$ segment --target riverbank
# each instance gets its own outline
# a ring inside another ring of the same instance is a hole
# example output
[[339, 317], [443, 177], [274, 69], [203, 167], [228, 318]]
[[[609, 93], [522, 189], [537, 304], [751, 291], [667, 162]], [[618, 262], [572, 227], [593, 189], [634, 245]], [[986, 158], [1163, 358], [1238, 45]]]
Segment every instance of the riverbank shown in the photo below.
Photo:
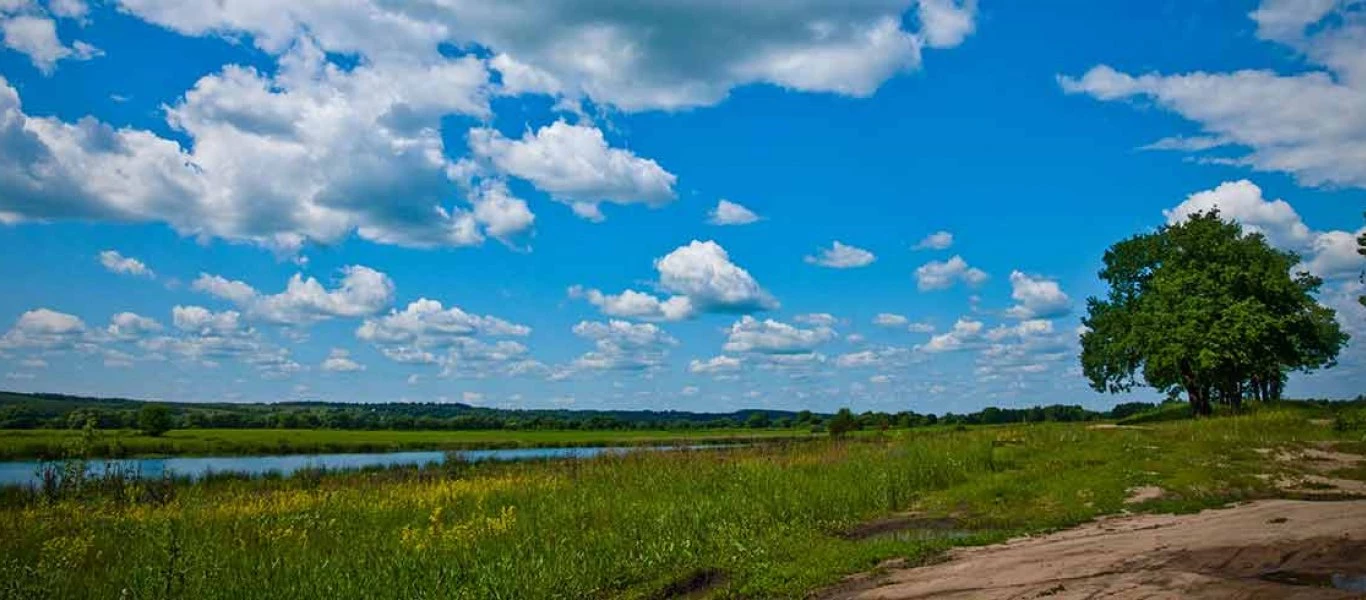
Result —
[[1328, 457], [1366, 454], [1366, 430], [1335, 427], [1312, 410], [1273, 409], [1248, 415], [1117, 428], [1069, 424], [900, 430], [848, 440], [748, 446], [720, 452], [639, 452], [580, 460], [474, 464], [186, 484], [140, 490], [137, 485], [75, 491], [52, 500], [0, 508], [0, 597], [44, 598], [142, 596], [206, 598], [522, 598], [801, 597], [893, 559], [906, 566], [931, 563], [955, 547], [978, 546], [1074, 527], [1119, 512], [1188, 514], [1232, 503], [1315, 494], [1322, 498], [1352, 495], [1352, 488], [1325, 489], [1340, 482], [1366, 480], [1363, 466]]
[[698, 444], [738, 444], [770, 441], [811, 439], [814, 435], [805, 429], [735, 429], [670, 430], [577, 430], [375, 431], [292, 429], [192, 429], [171, 431], [160, 437], [145, 436], [131, 430], [101, 430], [87, 442], [81, 430], [0, 430], [0, 460], [53, 459], [79, 454], [93, 458], [117, 458], [195, 456], [269, 455], [416, 451], [441, 451], [528, 448], [650, 445], [655, 446]]
[[951, 551], [943, 562], [918, 568], [887, 566], [878, 573], [855, 577], [818, 597], [822, 600], [999, 600], [1048, 597], [1133, 599], [1163, 597], [1209, 600], [1232, 598], [1271, 598], [1340, 599], [1361, 598], [1366, 589], [1366, 500], [1317, 502], [1290, 500], [1266, 500], [1184, 515], [1142, 515], [1108, 518], [1053, 534], [1024, 538], [1001, 544]]

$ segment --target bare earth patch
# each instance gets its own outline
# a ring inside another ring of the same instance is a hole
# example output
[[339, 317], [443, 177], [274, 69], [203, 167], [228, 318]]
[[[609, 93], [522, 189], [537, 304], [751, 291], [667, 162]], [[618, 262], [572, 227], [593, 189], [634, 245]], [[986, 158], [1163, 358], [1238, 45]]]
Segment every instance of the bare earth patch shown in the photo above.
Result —
[[984, 547], [954, 550], [943, 563], [918, 568], [890, 569], [876, 577], [859, 576], [819, 597], [830, 599], [859, 598], [902, 599], [925, 598], [969, 599], [1066, 598], [1102, 597], [1120, 599], [1155, 598], [1361, 598], [1366, 591], [1366, 501], [1317, 502], [1290, 500], [1269, 500], [1188, 515], [1141, 515], [1103, 519], [1071, 530]]
[[1357, 498], [1366, 498], [1366, 482], [1332, 476], [1333, 473], [1357, 468], [1365, 459], [1359, 455], [1335, 451], [1325, 444], [1315, 447], [1279, 452], [1275, 455], [1277, 461], [1292, 466], [1302, 473], [1280, 476], [1274, 481], [1277, 488], [1286, 493], [1303, 499], [1328, 498], [1336, 499]]
[[1138, 504], [1162, 498], [1164, 495], [1164, 490], [1157, 486], [1142, 486], [1128, 490], [1129, 495], [1124, 502], [1126, 504]]
[[1086, 426], [1088, 430], [1144, 430], [1149, 429], [1148, 427], [1132, 425], [1122, 425], [1111, 423], [1100, 423]]

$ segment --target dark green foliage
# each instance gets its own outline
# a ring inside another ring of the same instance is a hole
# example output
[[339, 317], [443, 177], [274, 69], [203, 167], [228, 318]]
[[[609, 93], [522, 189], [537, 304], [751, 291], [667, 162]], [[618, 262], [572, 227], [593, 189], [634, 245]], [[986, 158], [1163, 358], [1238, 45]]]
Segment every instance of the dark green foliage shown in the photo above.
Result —
[[157, 404], [146, 404], [139, 410], [137, 422], [139, 430], [145, 435], [157, 437], [172, 429], [172, 417], [169, 409], [163, 405]]
[[771, 423], [768, 415], [762, 412], [753, 412], [746, 421], [746, 427], [753, 429], [760, 429], [769, 427]]
[[1100, 277], [1111, 286], [1107, 299], [1088, 298], [1087, 330], [1082, 336], [1081, 367], [1096, 391], [1126, 392], [1143, 383], [1172, 396], [1184, 392], [1197, 415], [1209, 415], [1215, 402], [1239, 407], [1245, 397], [1266, 401], [1279, 398], [1288, 372], [1331, 367], [1348, 337], [1336, 322], [1334, 311], [1319, 304], [1314, 296], [1323, 281], [1307, 273], [1291, 273], [1300, 257], [1270, 247], [1260, 234], [1245, 234], [1238, 224], [1222, 220], [1217, 210], [1192, 215], [1189, 220], [1119, 242], [1106, 252]]
[[[1358, 248], [1357, 250], [1360, 255], [1366, 256], [1366, 232], [1357, 237]], [[1366, 306], [1366, 295], [1359, 296], [1359, 302], [1364, 306]], [[1366, 272], [1363, 272], [1359, 279], [1364, 283], [1366, 283]]]
[[828, 422], [828, 430], [831, 437], [840, 437], [849, 432], [854, 430], [857, 426], [857, 422], [850, 409], [846, 408], [841, 408]]
[[[808, 430], [830, 418], [804, 409], [798, 412], [748, 409], [723, 414], [674, 411], [508, 410], [477, 407], [455, 403], [404, 403], [362, 404], [299, 402], [267, 404], [194, 404], [167, 402], [174, 429], [300, 429], [422, 431], [632, 431], [655, 430], [688, 431], [724, 429], [766, 422], [764, 426]], [[0, 392], [0, 429], [79, 429], [93, 419], [97, 429], [138, 429], [138, 413], [146, 401]], [[1124, 405], [1115, 408], [1118, 412], [1096, 412], [1077, 405], [1052, 405], [1027, 408], [989, 408], [970, 414], [945, 415], [946, 423], [987, 424], [1085, 421], [1126, 416]], [[868, 411], [854, 416], [857, 429], [907, 428], [937, 425], [942, 420], [939, 416], [906, 411], [894, 413]]]
[[1156, 409], [1157, 405], [1150, 403], [1142, 402], [1118, 403], [1110, 412], [1110, 417], [1117, 420], [1122, 420], [1135, 415], [1144, 413]]

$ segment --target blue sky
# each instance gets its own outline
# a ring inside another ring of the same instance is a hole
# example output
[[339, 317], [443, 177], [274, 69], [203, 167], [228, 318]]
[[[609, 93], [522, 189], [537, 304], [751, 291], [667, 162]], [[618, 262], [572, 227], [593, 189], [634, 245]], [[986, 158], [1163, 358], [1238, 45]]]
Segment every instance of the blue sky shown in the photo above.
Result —
[[[1355, 243], [1366, 200], [1366, 4], [1358, 1], [1043, 3], [937, 0], [850, 3], [608, 2], [295, 3], [134, 0], [0, 0], [0, 281], [0, 370], [3, 388], [195, 401], [459, 401], [488, 406], [729, 410], [745, 407], [946, 411], [1059, 402], [1101, 407], [1128, 399], [1088, 390], [1076, 364], [1077, 330], [1086, 297], [1104, 292], [1095, 274], [1107, 245], [1213, 205], [1301, 256], [1326, 282], [1321, 298], [1358, 339], [1366, 335]], [[1354, 340], [1335, 369], [1292, 379], [1291, 395], [1340, 396], [1361, 394], [1366, 347]]]

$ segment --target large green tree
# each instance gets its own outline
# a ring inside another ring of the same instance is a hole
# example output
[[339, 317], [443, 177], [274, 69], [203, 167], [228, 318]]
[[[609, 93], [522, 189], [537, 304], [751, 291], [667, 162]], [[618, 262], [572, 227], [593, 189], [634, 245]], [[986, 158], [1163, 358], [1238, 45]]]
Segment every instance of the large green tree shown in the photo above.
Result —
[[1095, 390], [1116, 393], [1144, 383], [1173, 396], [1184, 392], [1197, 414], [1209, 414], [1215, 402], [1239, 406], [1244, 398], [1279, 399], [1288, 372], [1331, 367], [1348, 338], [1336, 321], [1334, 311], [1319, 304], [1314, 296], [1323, 281], [1307, 273], [1292, 273], [1300, 257], [1268, 246], [1262, 235], [1244, 233], [1238, 224], [1222, 220], [1217, 210], [1192, 215], [1188, 220], [1119, 242], [1106, 252], [1100, 277], [1110, 286], [1106, 299], [1089, 298], [1081, 356], [1083, 371]]
[[137, 418], [138, 428], [147, 436], [158, 437], [171, 429], [173, 425], [171, 412], [167, 407], [159, 404], [146, 404], [140, 410]]

